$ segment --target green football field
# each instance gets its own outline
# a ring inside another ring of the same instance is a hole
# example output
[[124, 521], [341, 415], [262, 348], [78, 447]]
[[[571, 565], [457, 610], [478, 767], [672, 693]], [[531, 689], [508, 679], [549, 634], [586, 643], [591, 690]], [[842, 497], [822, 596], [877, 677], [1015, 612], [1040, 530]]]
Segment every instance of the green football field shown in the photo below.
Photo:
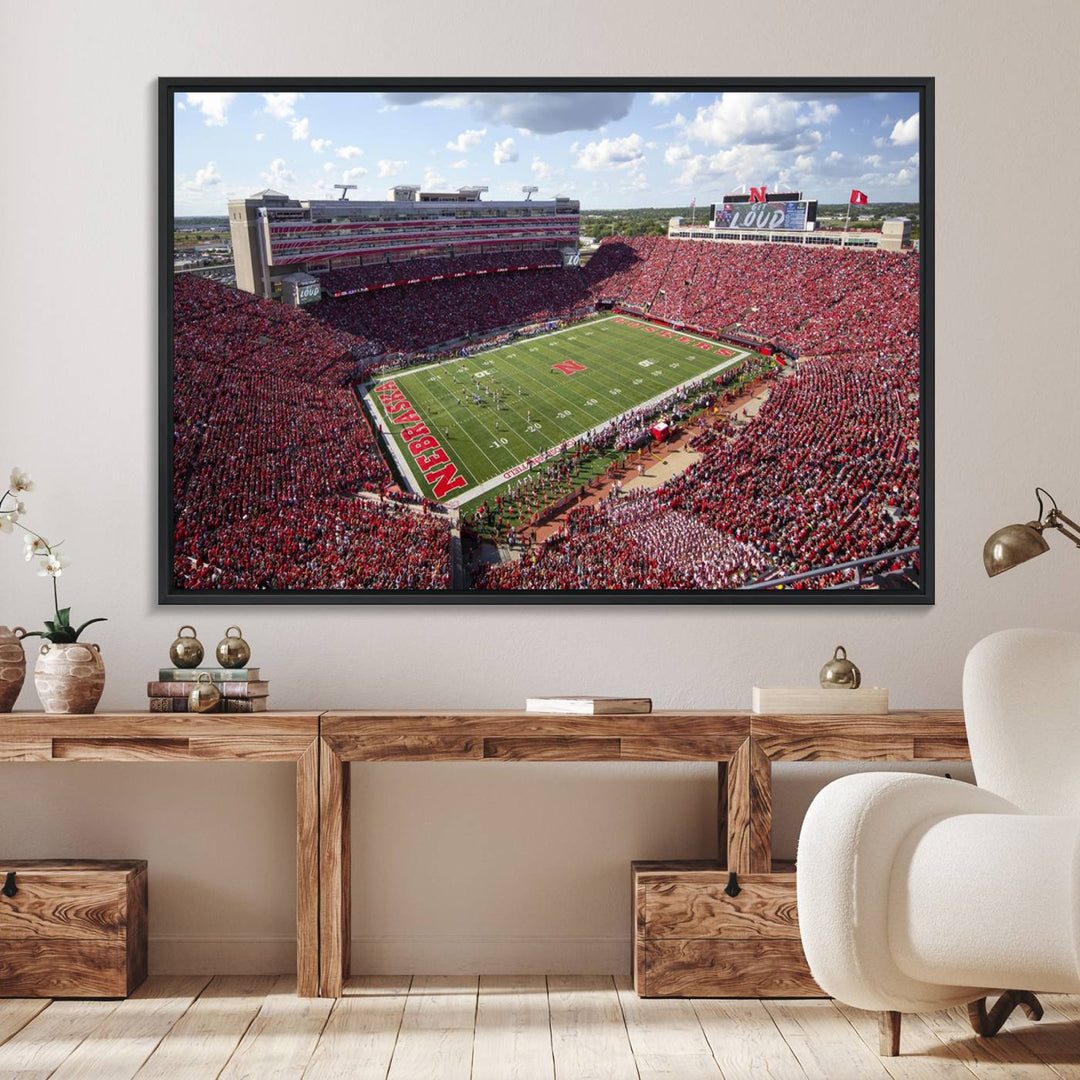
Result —
[[684, 384], [719, 372], [752, 354], [743, 350], [620, 315], [585, 322], [538, 337], [525, 339], [469, 357], [406, 370], [369, 383], [361, 391], [366, 408], [374, 418], [406, 484], [415, 492], [458, 506], [470, 505], [573, 441], [642, 404], [653, 402]]

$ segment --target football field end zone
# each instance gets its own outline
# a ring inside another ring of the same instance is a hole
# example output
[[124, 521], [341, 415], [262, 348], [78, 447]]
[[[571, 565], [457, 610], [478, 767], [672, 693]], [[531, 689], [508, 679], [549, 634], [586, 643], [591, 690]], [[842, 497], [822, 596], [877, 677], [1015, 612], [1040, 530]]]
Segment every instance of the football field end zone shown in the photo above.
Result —
[[[726, 357], [723, 362], [678, 383], [667, 387], [651, 398], [637, 403], [598, 422], [586, 430], [559, 440], [532, 456], [511, 465], [469, 489], [456, 498], [440, 500], [448, 507], [457, 509], [559, 454], [562, 447], [575, 445], [616, 420], [627, 412], [655, 405], [689, 385], [712, 377], [729, 367], [753, 355], [752, 350], [741, 349], [691, 332], [664, 327], [672, 335], [709, 345], [733, 350], [733, 355]], [[452, 357], [431, 363], [402, 369], [362, 384], [359, 396], [389, 450], [402, 478], [413, 493], [428, 498], [389, 427], [389, 420], [376, 402], [375, 393], [380, 385], [401, 377], [409, 377], [437, 368], [458, 363], [464, 359], [474, 361], [486, 354], [517, 346], [527, 341], [542, 341], [560, 334], [579, 332], [590, 326], [598, 326], [613, 321], [658, 329], [660, 325], [631, 315], [614, 314], [604, 318], [584, 320], [569, 326], [515, 342], [504, 343], [472, 354], [468, 358]], [[475, 443], [466, 429], [465, 434]]]
[[383, 417], [370, 395], [375, 383], [386, 380], [377, 380], [373, 382], [362, 384], [360, 398], [365, 409], [375, 424], [379, 434], [379, 438], [387, 448], [399, 470], [399, 475], [406, 480], [411, 491], [415, 494], [423, 496], [423, 491], [405, 457], [400, 451], [390, 431], [383, 429]]

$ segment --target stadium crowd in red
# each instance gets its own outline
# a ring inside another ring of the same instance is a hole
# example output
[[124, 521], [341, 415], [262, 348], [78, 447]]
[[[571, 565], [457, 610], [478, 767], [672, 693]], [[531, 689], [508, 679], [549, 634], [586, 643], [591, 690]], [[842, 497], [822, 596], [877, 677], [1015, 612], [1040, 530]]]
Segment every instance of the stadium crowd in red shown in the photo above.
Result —
[[[682, 588], [690, 572], [665, 565], [662, 551], [700, 546], [702, 526], [747, 547], [746, 557], [729, 563], [714, 554], [698, 561], [719, 571], [720, 587], [735, 587], [765, 572], [791, 574], [918, 544], [919, 527], [918, 478], [918, 263], [915, 257], [773, 245], [704, 245], [651, 239], [605, 244], [588, 270], [603, 297], [633, 303], [663, 317], [716, 327], [732, 325], [782, 341], [806, 357], [792, 376], [778, 380], [755, 420], [733, 440], [701, 439], [702, 460], [681, 475], [634, 498], [634, 520], [655, 522], [651, 529], [627, 528], [619, 504], [609, 502], [573, 512], [564, 530], [528, 558], [485, 568], [477, 586], [496, 589], [621, 588]], [[798, 588], [817, 588], [840, 579], [832, 576], [799, 583]], [[637, 253], [645, 267], [628, 258], [626, 248]]]
[[558, 250], [538, 249], [534, 251], [520, 251], [452, 256], [435, 259], [420, 258], [333, 269], [319, 279], [325, 291], [332, 296], [352, 290], [381, 286], [439, 275], [471, 274], [511, 267], [561, 267], [563, 258]]
[[414, 351], [474, 334], [485, 335], [503, 327], [562, 318], [591, 309], [592, 303], [585, 279], [578, 271], [546, 270], [455, 278], [325, 300], [311, 310], [312, 315], [324, 324], [379, 343], [384, 351]]
[[437, 588], [449, 585], [449, 529], [444, 519], [345, 496], [382, 490], [393, 480], [350, 387], [355, 342], [291, 307], [254, 298], [188, 273], [175, 280], [174, 483], [176, 513], [175, 585], [187, 589]]
[[[703, 244], [652, 238], [607, 239], [584, 271], [552, 269], [454, 278], [326, 300], [308, 312], [257, 299], [191, 275], [178, 275], [175, 288], [174, 481], [177, 514], [175, 576], [182, 589], [443, 588], [449, 585], [448, 526], [442, 517], [355, 498], [356, 492], [384, 493], [393, 481], [348, 385], [359, 360], [393, 351], [412, 352], [471, 334], [484, 336], [502, 327], [571, 317], [607, 300], [677, 323], [758, 336], [806, 358], [775, 385], [757, 417], [733, 438], [701, 439], [699, 463], [656, 489], [572, 512], [564, 530], [518, 561], [486, 567], [478, 573], [477, 588], [502, 589], [733, 587], [761, 575], [798, 572], [918, 543], [918, 256], [784, 244]], [[370, 281], [404, 272], [402, 264], [333, 272], [335, 282]], [[459, 256], [453, 264], [479, 268], [522, 256]], [[430, 260], [416, 276], [445, 272], [450, 260]]]

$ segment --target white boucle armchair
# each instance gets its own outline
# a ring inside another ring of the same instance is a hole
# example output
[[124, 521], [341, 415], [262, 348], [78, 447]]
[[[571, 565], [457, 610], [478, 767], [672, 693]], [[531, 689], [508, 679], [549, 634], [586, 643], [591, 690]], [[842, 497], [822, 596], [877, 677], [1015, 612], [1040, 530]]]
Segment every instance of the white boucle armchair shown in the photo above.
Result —
[[[965, 720], [977, 787], [945, 778], [896, 773], [862, 773], [830, 783], [811, 804], [802, 828], [798, 849], [797, 896], [802, 941], [813, 976], [827, 993], [856, 1008], [881, 1011], [882, 1054], [899, 1053], [900, 1015], [967, 1004], [974, 1029], [981, 1035], [992, 1036], [1018, 1004], [1035, 1020], [1043, 1015], [1034, 991], [1080, 993], [1078, 930], [1080, 919], [1080, 635], [1046, 630], [1011, 630], [992, 635], [973, 647], [966, 661], [963, 683]], [[985, 997], [998, 991], [1003, 995], [988, 1014]]]

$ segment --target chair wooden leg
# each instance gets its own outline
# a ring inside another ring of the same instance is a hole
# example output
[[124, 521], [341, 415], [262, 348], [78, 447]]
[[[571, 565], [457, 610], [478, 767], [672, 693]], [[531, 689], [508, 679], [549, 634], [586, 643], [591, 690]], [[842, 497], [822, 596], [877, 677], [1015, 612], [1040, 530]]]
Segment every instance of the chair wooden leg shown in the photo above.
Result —
[[1009, 990], [1003, 992], [990, 1010], [987, 1010], [985, 998], [969, 1003], [968, 1008], [969, 1019], [976, 1034], [987, 1038], [995, 1036], [1016, 1007], [1021, 1007], [1030, 1020], [1037, 1021], [1043, 1017], [1043, 1009], [1035, 994], [1028, 991]]
[[900, 1055], [900, 1039], [902, 1020], [902, 1014], [898, 1011], [880, 1011], [879, 1016], [879, 1052], [881, 1056], [894, 1057]]

